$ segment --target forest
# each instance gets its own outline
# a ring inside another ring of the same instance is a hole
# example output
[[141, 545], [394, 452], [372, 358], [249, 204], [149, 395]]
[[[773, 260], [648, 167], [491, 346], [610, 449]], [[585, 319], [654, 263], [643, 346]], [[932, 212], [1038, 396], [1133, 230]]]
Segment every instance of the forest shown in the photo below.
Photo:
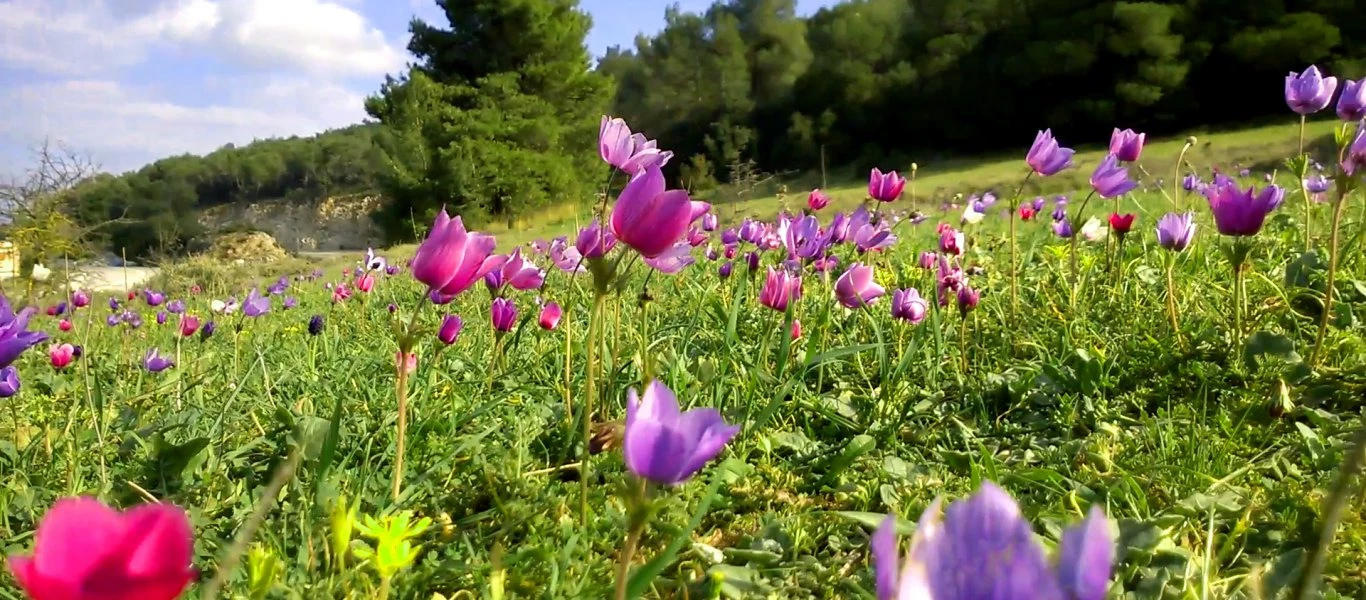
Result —
[[675, 153], [666, 173], [697, 192], [730, 180], [737, 166], [769, 172], [803, 172], [827, 165], [842, 172], [997, 151], [1027, 143], [1042, 123], [1073, 143], [1102, 143], [1116, 124], [1157, 135], [1199, 126], [1235, 125], [1286, 114], [1277, 88], [1286, 73], [1313, 64], [1350, 79], [1366, 73], [1366, 3], [1358, 0], [1165, 0], [1141, 2], [1074, 0], [850, 0], [801, 17], [793, 0], [724, 0], [699, 13], [668, 9], [665, 29], [593, 59], [583, 43], [592, 23], [575, 0], [438, 0], [448, 22], [411, 22], [413, 67], [389, 76], [366, 103], [371, 122], [311, 137], [265, 140], [208, 154], [165, 158], [126, 175], [96, 177], [72, 191], [69, 206], [82, 223], [119, 217], [127, 221], [105, 230], [101, 242], [136, 255], [176, 252], [198, 233], [193, 213], [206, 205], [280, 198], [308, 201], [330, 194], [362, 190], [381, 192], [389, 200], [378, 220], [397, 240], [412, 235], [412, 219], [425, 223], [443, 204], [473, 223], [532, 214], [551, 205], [592, 201], [606, 174], [594, 166], [597, 122], [603, 113], [619, 116]]

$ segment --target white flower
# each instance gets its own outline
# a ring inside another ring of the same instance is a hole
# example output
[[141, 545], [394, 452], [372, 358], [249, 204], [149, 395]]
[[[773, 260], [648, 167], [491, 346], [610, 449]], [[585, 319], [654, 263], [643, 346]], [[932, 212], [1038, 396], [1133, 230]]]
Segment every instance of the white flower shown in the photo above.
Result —
[[1108, 234], [1109, 229], [1098, 218], [1092, 217], [1085, 222], [1080, 231], [1083, 240], [1090, 242], [1099, 242], [1105, 240]]
[[33, 264], [33, 267], [31, 273], [31, 280], [42, 282], [47, 281], [51, 275], [51, 270], [47, 268], [40, 263]]

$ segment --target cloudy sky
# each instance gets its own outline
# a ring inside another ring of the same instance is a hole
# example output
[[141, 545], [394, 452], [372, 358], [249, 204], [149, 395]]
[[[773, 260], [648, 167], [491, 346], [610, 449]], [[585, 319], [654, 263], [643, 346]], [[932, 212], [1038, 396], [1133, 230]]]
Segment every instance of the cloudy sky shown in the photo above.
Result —
[[[16, 174], [29, 166], [30, 148], [45, 139], [57, 140], [94, 158], [104, 169], [115, 172], [134, 169], [157, 158], [185, 152], [204, 153], [230, 142], [242, 144], [261, 137], [304, 135], [357, 122], [364, 117], [363, 98], [377, 89], [385, 74], [401, 71], [406, 61], [407, 23], [413, 15], [444, 25], [433, 0], [0, 0], [0, 174]], [[629, 45], [637, 33], [660, 30], [668, 0], [581, 0], [596, 22], [587, 42], [595, 57], [612, 44]], [[684, 11], [704, 10], [711, 0], [678, 0]], [[806, 14], [834, 0], [801, 0], [798, 7]]]

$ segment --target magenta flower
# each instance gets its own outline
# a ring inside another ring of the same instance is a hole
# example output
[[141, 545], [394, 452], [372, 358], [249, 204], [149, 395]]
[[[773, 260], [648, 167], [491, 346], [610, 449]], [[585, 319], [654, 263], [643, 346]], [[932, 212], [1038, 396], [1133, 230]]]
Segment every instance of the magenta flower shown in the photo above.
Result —
[[997, 485], [987, 482], [971, 497], [953, 503], [941, 514], [941, 501], [934, 502], [922, 515], [908, 554], [903, 558], [898, 549], [894, 516], [888, 516], [872, 536], [871, 545], [878, 600], [929, 598], [936, 600], [1103, 600], [1107, 593], [1116, 550], [1105, 515], [1094, 506], [1084, 521], [1062, 531], [1056, 561], [1049, 561], [1015, 501]]
[[845, 307], [855, 309], [869, 304], [885, 294], [885, 289], [874, 281], [874, 272], [873, 267], [854, 262], [837, 281], [834, 290], [837, 300]]
[[195, 571], [191, 565], [193, 554], [193, 535], [188, 518], [183, 510], [170, 503], [145, 504], [121, 513], [92, 498], [66, 498], [57, 501], [38, 525], [32, 556], [11, 555], [8, 559], [9, 569], [28, 596], [36, 600], [90, 600], [110, 598], [135, 598], [139, 600], [171, 600], [179, 596], [195, 578]]
[[561, 319], [563, 314], [561, 307], [556, 303], [552, 301], [547, 303], [543, 306], [538, 318], [538, 323], [541, 328], [545, 330], [554, 330], [557, 326]]
[[1121, 130], [1114, 128], [1109, 147], [1109, 152], [1123, 162], [1134, 162], [1138, 160], [1143, 149], [1146, 134], [1137, 133], [1130, 129]]
[[495, 299], [491, 306], [491, 320], [493, 327], [496, 331], [505, 333], [512, 330], [516, 322], [517, 316], [517, 309], [515, 303], [511, 300], [499, 297]]
[[1042, 176], [1050, 176], [1072, 165], [1074, 150], [1061, 147], [1057, 141], [1052, 137], [1051, 129], [1038, 132], [1030, 149], [1027, 154], [1026, 161], [1034, 172]]
[[447, 314], [443, 319], [437, 331], [437, 337], [443, 344], [450, 345], [455, 343], [463, 327], [463, 321], [459, 315], [451, 314]]
[[940, 252], [947, 255], [957, 256], [962, 254], [965, 247], [965, 243], [964, 234], [960, 231], [955, 230], [951, 228], [947, 228], [940, 235], [939, 242]]
[[829, 197], [820, 189], [813, 189], [808, 196], [807, 205], [813, 211], [819, 211], [826, 207], [830, 201]]
[[740, 427], [727, 424], [719, 412], [711, 408], [697, 408], [681, 413], [676, 397], [665, 385], [654, 379], [646, 388], [643, 397], [639, 397], [635, 389], [628, 390], [627, 414], [622, 446], [624, 461], [628, 469], [635, 475], [658, 485], [675, 485], [685, 482], [719, 454], [724, 447], [739, 431]]
[[576, 251], [585, 259], [595, 259], [600, 258], [608, 253], [616, 246], [617, 240], [616, 236], [607, 228], [602, 227], [596, 218], [589, 225], [581, 229], [576, 239], [575, 246]]
[[77, 308], [81, 308], [90, 304], [91, 298], [87, 292], [81, 290], [77, 290], [72, 293], [72, 304]]
[[785, 270], [779, 270], [769, 267], [764, 285], [760, 294], [760, 303], [778, 312], [784, 312], [788, 309], [789, 303], [800, 298], [802, 282], [799, 276], [791, 275]]
[[1357, 81], [1347, 80], [1343, 81], [1343, 88], [1336, 107], [1336, 113], [1342, 120], [1351, 122], [1366, 119], [1366, 78]]
[[980, 300], [980, 292], [965, 284], [958, 288], [957, 299], [957, 304], [961, 315], [966, 317], [967, 313], [976, 308]]
[[885, 174], [875, 167], [870, 172], [868, 191], [870, 197], [880, 202], [892, 202], [899, 198], [907, 181], [895, 171], [891, 171]]
[[1098, 195], [1107, 200], [1127, 193], [1137, 188], [1137, 183], [1130, 179], [1126, 168], [1118, 165], [1118, 158], [1113, 154], [1108, 154], [1097, 166], [1090, 179], [1090, 183]]
[[484, 276], [485, 283], [492, 290], [496, 292], [505, 285], [509, 285], [515, 289], [524, 291], [538, 289], [543, 285], [546, 273], [530, 261], [522, 257], [519, 246], [509, 256], [496, 256], [491, 258], [496, 264], [501, 263]]
[[919, 324], [927, 315], [928, 305], [915, 288], [894, 291], [891, 304], [891, 312], [893, 317], [907, 321], [913, 324]]
[[547, 253], [557, 268], [564, 272], [573, 274], [585, 272], [586, 268], [583, 263], [583, 256], [575, 246], [569, 245], [564, 238], [558, 238], [551, 242]]
[[[647, 258], [653, 258], [667, 251], [685, 235], [692, 218], [692, 204], [685, 190], [666, 190], [664, 176], [657, 167], [650, 167], [632, 179], [621, 193], [610, 214], [610, 227], [617, 240], [628, 245]], [[587, 256], [591, 256], [581, 248], [580, 252]]]
[[600, 123], [599, 149], [601, 158], [606, 162], [633, 176], [649, 168], [662, 168], [673, 156], [672, 152], [658, 150], [655, 140], [647, 140], [643, 134], [633, 133], [622, 119], [603, 116]]
[[1290, 72], [1285, 79], [1285, 98], [1288, 106], [1295, 112], [1301, 115], [1309, 115], [1320, 111], [1327, 107], [1337, 86], [1337, 79], [1333, 77], [1323, 77], [1318, 68], [1312, 65], [1301, 74]]
[[497, 241], [491, 236], [475, 232], [467, 232], [460, 217], [450, 218], [444, 208], [438, 213], [426, 238], [419, 247], [412, 261], [411, 271], [414, 278], [428, 286], [430, 290], [437, 290], [446, 295], [456, 295], [466, 290], [492, 270], [502, 265], [498, 257], [492, 256]]
[[1217, 230], [1224, 235], [1241, 237], [1252, 236], [1258, 233], [1263, 225], [1266, 216], [1283, 202], [1284, 193], [1278, 186], [1268, 185], [1259, 193], [1251, 186], [1244, 191], [1239, 189], [1236, 182], [1226, 178], [1222, 178], [1204, 190], [1212, 210]]

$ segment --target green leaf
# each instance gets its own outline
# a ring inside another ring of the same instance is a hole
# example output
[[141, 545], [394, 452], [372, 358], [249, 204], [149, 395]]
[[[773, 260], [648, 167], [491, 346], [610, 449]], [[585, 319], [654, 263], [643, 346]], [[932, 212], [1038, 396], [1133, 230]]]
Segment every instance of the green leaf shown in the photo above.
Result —
[[728, 474], [724, 464], [713, 474], [711, 483], [686, 527], [680, 530], [664, 551], [636, 570], [631, 576], [627, 585], [627, 598], [639, 598], [653, 581], [674, 559], [680, 550], [689, 543], [692, 532], [696, 529], [718, 495], [721, 486]]
[[1267, 331], [1260, 331], [1251, 335], [1247, 340], [1244, 347], [1243, 357], [1245, 365], [1250, 369], [1256, 368], [1256, 358], [1265, 355], [1269, 355], [1280, 359], [1288, 364], [1301, 362], [1301, 358], [1295, 350], [1294, 341], [1284, 335], [1272, 333]]

